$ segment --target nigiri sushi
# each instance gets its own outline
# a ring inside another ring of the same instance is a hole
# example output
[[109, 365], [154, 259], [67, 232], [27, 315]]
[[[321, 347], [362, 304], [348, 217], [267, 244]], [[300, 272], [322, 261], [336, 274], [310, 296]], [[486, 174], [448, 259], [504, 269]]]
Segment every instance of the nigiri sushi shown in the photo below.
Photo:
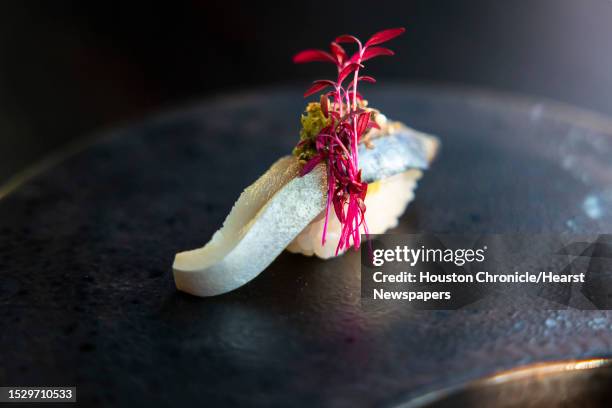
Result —
[[[435, 156], [439, 146], [438, 139], [388, 119], [379, 111], [370, 107], [357, 91], [359, 81], [375, 82], [373, 78], [358, 75], [364, 61], [379, 55], [392, 55], [391, 51], [378, 45], [403, 33], [404, 29], [391, 29], [376, 33], [364, 44], [352, 36], [339, 36], [331, 45], [331, 51], [307, 50], [295, 55], [294, 62], [328, 61], [336, 64], [338, 73], [336, 81], [318, 80], [304, 95], [309, 96], [329, 87], [333, 89], [321, 95], [320, 102], [309, 103], [301, 120], [300, 140], [292, 154], [281, 158], [253, 184], [241, 194], [221, 227], [203, 248], [177, 253], [173, 266], [175, 282], [178, 289], [197, 296], [214, 296], [234, 290], [255, 278], [285, 249], [291, 252], [317, 256], [324, 259], [340, 255], [351, 247], [358, 249], [361, 243], [361, 234], [382, 233], [395, 226], [413, 197], [416, 184]], [[339, 42], [354, 42], [359, 49], [350, 58]], [[348, 77], [350, 84], [342, 85]]]

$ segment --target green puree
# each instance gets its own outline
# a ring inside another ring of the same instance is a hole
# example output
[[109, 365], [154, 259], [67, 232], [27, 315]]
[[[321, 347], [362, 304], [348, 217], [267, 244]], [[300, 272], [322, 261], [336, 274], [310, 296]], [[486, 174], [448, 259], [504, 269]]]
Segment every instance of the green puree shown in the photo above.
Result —
[[321, 106], [319, 102], [312, 102], [307, 105], [305, 113], [301, 115], [300, 144], [293, 149], [293, 154], [301, 161], [307, 161], [316, 155], [315, 142], [316, 137], [322, 129], [330, 124], [331, 119], [324, 116]]

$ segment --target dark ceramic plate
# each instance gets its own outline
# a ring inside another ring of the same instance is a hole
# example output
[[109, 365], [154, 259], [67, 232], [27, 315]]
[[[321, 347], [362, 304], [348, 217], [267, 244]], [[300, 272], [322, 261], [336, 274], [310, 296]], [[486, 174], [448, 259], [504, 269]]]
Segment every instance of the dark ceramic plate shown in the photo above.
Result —
[[[501, 370], [535, 362], [608, 356], [612, 350], [612, 321], [607, 311], [458, 311], [362, 310], [359, 304], [359, 257], [353, 253], [328, 262], [284, 253], [260, 277], [239, 290], [222, 297], [201, 299], [175, 292], [170, 269], [175, 251], [203, 245], [220, 225], [239, 193], [297, 141], [298, 116], [304, 105], [299, 89], [288, 88], [219, 98], [194, 107], [160, 116], [103, 136], [95, 144], [19, 186], [0, 201], [0, 385], [77, 385], [80, 403], [113, 406], [245, 405], [250, 406], [382, 406], [403, 403], [426, 393], [460, 384]], [[396, 85], [370, 91], [370, 102], [388, 115], [441, 138], [443, 144], [439, 159], [425, 176], [397, 232], [555, 232], [604, 233], [612, 231], [612, 122], [602, 117], [549, 103], [469, 90]]]

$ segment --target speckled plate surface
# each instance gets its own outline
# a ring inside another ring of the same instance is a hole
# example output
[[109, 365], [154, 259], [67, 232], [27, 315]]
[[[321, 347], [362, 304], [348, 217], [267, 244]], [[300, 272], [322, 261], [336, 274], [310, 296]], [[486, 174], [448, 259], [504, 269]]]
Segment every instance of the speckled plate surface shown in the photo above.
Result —
[[[290, 151], [297, 138], [298, 116], [304, 105], [299, 88], [280, 88], [264, 92], [232, 95], [161, 116], [103, 135], [98, 142], [20, 186], [0, 200], [0, 385], [78, 385], [78, 400], [85, 405], [118, 406], [240, 405], [247, 406], [386, 406], [401, 403], [423, 394], [523, 364], [569, 358], [605, 357], [612, 353], [612, 314], [604, 311], [456, 311], [362, 310], [359, 301], [359, 256], [355, 252], [329, 262], [283, 253], [259, 278], [237, 291], [218, 298], [201, 299], [175, 292], [170, 269], [175, 251], [203, 245], [220, 225], [241, 190], [257, 178], [276, 158]], [[396, 232], [545, 232], [612, 233], [612, 121], [599, 116], [544, 102], [470, 90], [397, 85], [377, 88], [368, 93], [371, 105], [417, 129], [438, 135], [443, 143], [440, 156], [418, 187], [417, 194]]]

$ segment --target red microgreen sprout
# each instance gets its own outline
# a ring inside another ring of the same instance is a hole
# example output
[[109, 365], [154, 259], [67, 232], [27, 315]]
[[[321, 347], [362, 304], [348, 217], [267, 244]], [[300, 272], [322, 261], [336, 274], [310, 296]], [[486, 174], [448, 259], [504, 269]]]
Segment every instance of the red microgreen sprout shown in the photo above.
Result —
[[[325, 245], [330, 211], [332, 206], [341, 225], [341, 234], [336, 250], [336, 255], [342, 250], [347, 249], [352, 245], [357, 250], [361, 244], [360, 227], [367, 236], [368, 230], [365, 220], [366, 207], [364, 203], [367, 192], [368, 185], [361, 180], [361, 171], [359, 167], [358, 146], [363, 135], [372, 127], [378, 127], [371, 117], [371, 112], [360, 106], [361, 96], [357, 90], [359, 81], [375, 83], [375, 79], [370, 76], [359, 76], [360, 70], [364, 68], [363, 62], [379, 56], [390, 56], [395, 54], [389, 49], [377, 46], [403, 34], [405, 28], [393, 28], [374, 33], [364, 45], [357, 37], [350, 35], [341, 35], [330, 43], [330, 52], [310, 49], [301, 52], [294, 56], [293, 63], [322, 62], [330, 62], [337, 66], [337, 80], [318, 80], [304, 93], [305, 98], [329, 88], [333, 89], [321, 96], [321, 109], [324, 116], [330, 120], [329, 124], [321, 129], [315, 140], [316, 154], [306, 162], [301, 171], [301, 175], [307, 174], [322, 162], [327, 164], [328, 191], [322, 240]], [[357, 46], [356, 52], [349, 57], [342, 44], [351, 42]], [[348, 84], [342, 84], [352, 75]]]

